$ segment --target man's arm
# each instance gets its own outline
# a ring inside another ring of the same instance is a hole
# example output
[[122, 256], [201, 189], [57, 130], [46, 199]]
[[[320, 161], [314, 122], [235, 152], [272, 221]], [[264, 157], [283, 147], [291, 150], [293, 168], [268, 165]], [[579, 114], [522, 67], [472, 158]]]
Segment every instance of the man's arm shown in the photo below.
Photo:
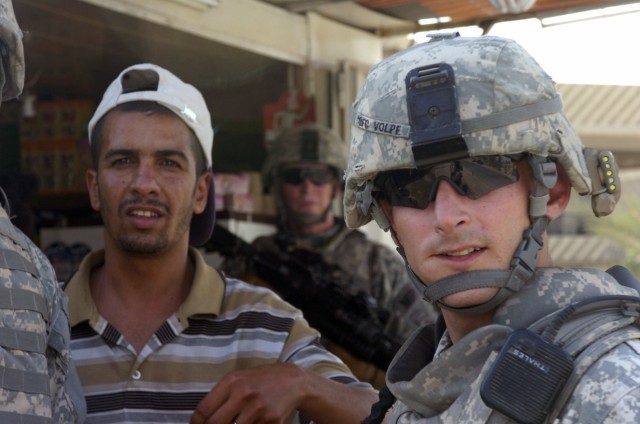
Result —
[[376, 393], [369, 388], [344, 384], [329, 379], [322, 375], [302, 368], [293, 364], [281, 363], [232, 372], [227, 375], [200, 403], [191, 419], [190, 424], [201, 424], [209, 422], [231, 422], [235, 420], [238, 424], [255, 423], [282, 423], [297, 410], [317, 424], [359, 423], [369, 414], [371, 406], [377, 399]]
[[358, 381], [344, 363], [320, 343], [320, 334], [307, 323], [300, 312], [268, 290], [260, 289], [264, 297], [260, 303], [268, 305], [271, 310], [281, 310], [283, 314], [293, 314], [294, 318], [288, 330], [286, 341], [281, 348], [278, 361], [255, 367], [235, 370], [225, 375], [202, 400], [194, 412], [191, 423], [232, 422], [234, 418], [240, 424], [265, 423], [288, 423], [296, 412], [318, 423], [336, 424], [359, 423], [368, 415], [372, 404], [377, 400], [377, 393], [369, 384]]

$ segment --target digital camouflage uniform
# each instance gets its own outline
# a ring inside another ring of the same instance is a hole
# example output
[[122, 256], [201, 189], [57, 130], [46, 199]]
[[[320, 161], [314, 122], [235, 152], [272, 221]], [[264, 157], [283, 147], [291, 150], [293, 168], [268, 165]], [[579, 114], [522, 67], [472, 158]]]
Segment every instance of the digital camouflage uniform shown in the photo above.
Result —
[[[573, 359], [573, 372], [560, 391], [551, 410], [542, 409], [544, 423], [640, 423], [640, 309], [637, 291], [620, 285], [607, 273], [589, 269], [535, 268], [548, 220], [546, 212], [549, 191], [556, 183], [560, 166], [579, 195], [589, 195], [595, 216], [611, 214], [621, 192], [614, 155], [585, 148], [562, 110], [562, 102], [554, 83], [529, 54], [512, 40], [488, 36], [469, 38], [439, 34], [429, 42], [411, 47], [386, 59], [371, 69], [354, 103], [352, 113], [352, 136], [344, 198], [345, 222], [354, 229], [374, 219], [382, 229], [391, 225], [378, 201], [383, 194], [379, 174], [404, 169], [430, 169], [433, 165], [484, 156], [506, 155], [516, 160], [526, 160], [532, 171], [532, 187], [529, 199], [530, 226], [524, 233], [508, 269], [478, 270], [453, 275], [426, 285], [408, 266], [407, 270], [414, 283], [430, 301], [459, 314], [473, 315], [495, 310], [494, 323], [474, 330], [453, 344], [445, 331], [441, 333], [428, 326], [412, 334], [388, 367], [386, 384], [396, 400], [387, 422], [391, 424], [424, 423], [510, 423], [511, 411], [491, 409], [480, 395], [481, 384], [495, 363], [510, 363], [495, 360], [513, 330], [528, 328], [529, 334], [544, 335], [545, 327], [555, 315], [569, 317], [552, 341]], [[484, 304], [454, 309], [440, 300], [449, 294], [480, 287], [496, 287], [496, 295]], [[522, 383], [511, 391], [527, 398], [539, 395], [517, 369], [506, 367]], [[381, 422], [387, 401], [394, 401], [382, 391], [380, 405], [365, 422]], [[595, 306], [570, 315], [577, 302], [586, 299]], [[611, 294], [630, 296], [624, 301], [610, 301]], [[501, 213], [498, 205], [486, 213]], [[497, 385], [507, 386], [508, 377]]]
[[[425, 367], [425, 340], [418, 334], [405, 344], [390, 366], [387, 375], [387, 384], [399, 401], [393, 408], [388, 424], [429, 423], [516, 423], [504, 415], [489, 408], [480, 397], [479, 388], [507, 336], [517, 329], [543, 325], [563, 307], [578, 301], [604, 295], [619, 294], [637, 296], [637, 292], [619, 284], [610, 275], [591, 269], [567, 269], [541, 268], [531, 281], [498, 308], [493, 324], [472, 332], [452, 346], [446, 333], [440, 341], [434, 360]], [[580, 317], [566, 323], [559, 332], [558, 340], [568, 339], [564, 350], [571, 351], [577, 348], [575, 366], [579, 382], [565, 405], [560, 401], [557, 424], [608, 423], [640, 423], [640, 327], [632, 325], [639, 315], [631, 316], [618, 310], [595, 311], [590, 319]], [[583, 345], [599, 338], [598, 344], [605, 346], [605, 353], [600, 357]], [[585, 373], [579, 376], [578, 369]]]
[[[32, 424], [83, 422], [84, 416], [84, 400], [75, 369], [71, 360], [69, 346], [70, 336], [66, 297], [58, 285], [54, 270], [44, 254], [33, 243], [29, 238], [11, 223], [6, 207], [6, 199], [0, 187], [0, 422]], [[21, 38], [22, 34], [16, 22], [11, 2], [7, 0], [0, 0], [0, 77], [1, 99], [10, 99], [19, 95], [23, 87], [24, 63]]]

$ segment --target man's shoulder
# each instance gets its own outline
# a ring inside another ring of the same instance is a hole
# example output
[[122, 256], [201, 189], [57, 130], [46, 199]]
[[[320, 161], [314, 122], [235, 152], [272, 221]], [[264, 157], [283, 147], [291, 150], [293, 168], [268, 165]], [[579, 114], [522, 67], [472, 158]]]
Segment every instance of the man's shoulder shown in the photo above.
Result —
[[249, 306], [256, 310], [261, 309], [273, 311], [277, 310], [290, 314], [297, 315], [301, 312], [292, 305], [284, 300], [275, 292], [270, 287], [257, 285], [254, 283], [231, 277], [225, 277], [225, 294], [224, 309], [228, 310], [242, 307]]

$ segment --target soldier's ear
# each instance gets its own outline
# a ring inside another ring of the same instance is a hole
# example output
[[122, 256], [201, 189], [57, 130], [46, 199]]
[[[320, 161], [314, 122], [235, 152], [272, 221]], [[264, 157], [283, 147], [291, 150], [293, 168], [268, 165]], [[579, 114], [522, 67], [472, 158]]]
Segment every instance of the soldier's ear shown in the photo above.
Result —
[[385, 197], [381, 195], [381, 197], [377, 199], [377, 204], [382, 210], [389, 224], [389, 232], [394, 243], [397, 247], [401, 247], [396, 234], [394, 227], [393, 209], [387, 201]]
[[387, 201], [385, 197], [381, 195], [381, 197], [377, 199], [377, 204], [381, 207], [391, 226], [393, 226], [393, 209]]
[[571, 185], [567, 175], [563, 167], [559, 166], [557, 167], [558, 173], [558, 177], [555, 186], [550, 189], [546, 212], [547, 217], [551, 220], [558, 218], [566, 209], [569, 203], [571, 195]]

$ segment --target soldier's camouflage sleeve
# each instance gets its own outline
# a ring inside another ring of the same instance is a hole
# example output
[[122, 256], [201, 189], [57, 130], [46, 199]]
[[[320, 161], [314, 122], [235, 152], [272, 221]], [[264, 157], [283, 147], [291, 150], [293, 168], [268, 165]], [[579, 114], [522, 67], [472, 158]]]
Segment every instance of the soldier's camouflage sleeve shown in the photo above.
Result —
[[[564, 308], [579, 301], [611, 299], [611, 296], [625, 296], [629, 300], [638, 295], [636, 291], [620, 284], [607, 273], [595, 269], [539, 268], [532, 279], [498, 308], [493, 323], [476, 329], [452, 344], [447, 331], [442, 337], [434, 355], [429, 331], [414, 333], [403, 346], [388, 369], [386, 382], [397, 400], [388, 416], [388, 424], [482, 423], [501, 424], [517, 424], [514, 420], [497, 410], [491, 409], [483, 400], [481, 393], [482, 384], [497, 360], [499, 352], [514, 329], [534, 328], [555, 312], [557, 317], [568, 311]], [[637, 303], [633, 302], [615, 307], [608, 303], [565, 319], [554, 341], [574, 359], [573, 373], [566, 384], [554, 397], [554, 403], [544, 424], [635, 424], [640, 422], [640, 330], [637, 319]], [[524, 387], [518, 399], [537, 396], [536, 386]], [[524, 381], [523, 367], [509, 365], [517, 381]], [[432, 355], [434, 360], [425, 364], [425, 358]], [[536, 329], [543, 333], [544, 326]]]
[[12, 225], [4, 209], [0, 209], [0, 422], [49, 423], [70, 423], [81, 422], [84, 418], [84, 399], [70, 355], [69, 343], [70, 337], [65, 295], [59, 287], [53, 268], [42, 252], [20, 231]]

